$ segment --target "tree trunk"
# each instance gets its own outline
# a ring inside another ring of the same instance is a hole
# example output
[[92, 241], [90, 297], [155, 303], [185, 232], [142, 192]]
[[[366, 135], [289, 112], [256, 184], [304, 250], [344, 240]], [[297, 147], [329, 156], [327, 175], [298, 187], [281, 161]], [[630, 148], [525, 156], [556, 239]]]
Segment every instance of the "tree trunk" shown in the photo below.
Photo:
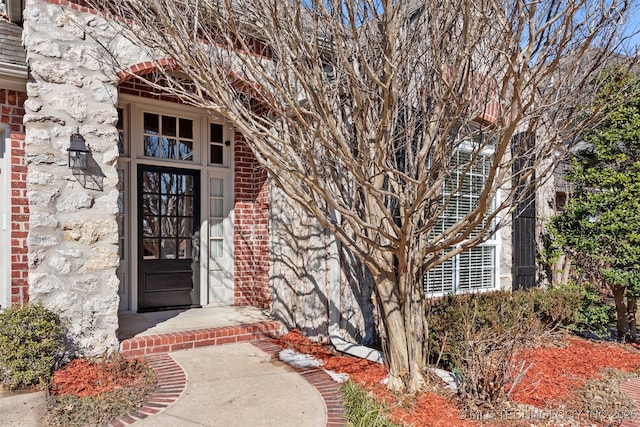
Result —
[[614, 299], [615, 303], [617, 318], [617, 335], [618, 341], [624, 341], [629, 325], [628, 319], [627, 306], [625, 303], [625, 288], [621, 286], [615, 285], [613, 288]]
[[[384, 336], [385, 362], [389, 371], [389, 378], [388, 387], [392, 390], [407, 390], [412, 392], [420, 390], [424, 384], [424, 323], [423, 304], [422, 299], [404, 295], [400, 299], [394, 289], [406, 289], [395, 282], [401, 279], [390, 273], [383, 273], [375, 280], [384, 316]], [[413, 292], [405, 292], [406, 295]]]
[[424, 372], [426, 364], [425, 353], [425, 321], [424, 296], [420, 289], [413, 282], [410, 275], [404, 275], [399, 276], [399, 280], [405, 284], [401, 283], [400, 288], [405, 290], [404, 295], [405, 300], [403, 307], [409, 359], [409, 374], [407, 386], [410, 391], [417, 391], [423, 388], [424, 384]]
[[629, 334], [632, 341], [636, 341], [637, 339], [636, 317], [637, 307], [637, 299], [634, 297], [627, 297], [627, 319], [629, 330]]

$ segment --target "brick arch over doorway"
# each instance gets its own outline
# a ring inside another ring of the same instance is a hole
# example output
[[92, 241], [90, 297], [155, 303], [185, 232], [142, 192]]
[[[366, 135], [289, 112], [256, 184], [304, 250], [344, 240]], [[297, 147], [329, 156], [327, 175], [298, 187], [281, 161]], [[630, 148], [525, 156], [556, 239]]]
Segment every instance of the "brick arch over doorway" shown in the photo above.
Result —
[[[259, 164], [240, 132], [234, 132], [234, 276], [235, 280], [234, 291], [234, 305], [248, 305], [268, 309], [271, 303], [271, 297], [269, 289], [269, 273], [271, 264], [269, 249], [269, 203], [270, 185], [265, 171]], [[145, 62], [130, 67], [126, 72], [119, 73], [121, 80], [118, 87], [118, 93], [168, 102], [179, 102], [178, 98], [162, 93], [138, 79], [134, 75], [147, 75], [155, 70], [157, 64]]]

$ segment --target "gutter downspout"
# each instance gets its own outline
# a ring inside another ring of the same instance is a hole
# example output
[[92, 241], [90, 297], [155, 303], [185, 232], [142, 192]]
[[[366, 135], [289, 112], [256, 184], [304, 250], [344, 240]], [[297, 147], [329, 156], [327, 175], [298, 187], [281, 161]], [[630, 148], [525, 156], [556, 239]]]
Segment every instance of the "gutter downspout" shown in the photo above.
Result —
[[328, 331], [331, 344], [339, 351], [360, 358], [365, 358], [374, 362], [382, 364], [384, 363], [383, 353], [381, 351], [345, 340], [340, 333], [341, 308], [341, 297], [340, 280], [341, 276], [340, 253], [340, 245], [334, 234], [326, 231], [328, 243], [327, 247], [328, 263], [328, 277], [327, 302], [329, 310], [329, 322]]

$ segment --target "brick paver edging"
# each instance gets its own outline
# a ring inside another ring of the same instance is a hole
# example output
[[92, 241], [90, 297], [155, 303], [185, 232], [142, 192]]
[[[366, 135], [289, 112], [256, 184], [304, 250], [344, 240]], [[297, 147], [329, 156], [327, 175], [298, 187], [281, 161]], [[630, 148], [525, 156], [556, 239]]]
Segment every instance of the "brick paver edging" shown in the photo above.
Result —
[[177, 363], [168, 353], [147, 356], [145, 359], [151, 369], [155, 372], [157, 379], [156, 390], [149, 400], [144, 403], [142, 407], [130, 415], [118, 417], [109, 424], [110, 427], [123, 427], [134, 423], [147, 417], [158, 413], [162, 411], [179, 399], [182, 395], [186, 387], [186, 374], [178, 363]]
[[120, 353], [125, 357], [143, 357], [151, 354], [166, 353], [178, 350], [231, 343], [271, 338], [279, 336], [282, 326], [279, 321], [264, 321], [254, 323], [192, 330], [170, 333], [134, 337], [122, 341], [120, 345]]
[[[344, 409], [343, 400], [340, 391], [340, 385], [321, 369], [316, 367], [306, 368], [299, 368], [291, 365], [293, 369], [318, 390], [324, 401], [327, 414], [327, 427], [344, 427], [346, 424], [346, 419], [344, 415]], [[259, 340], [251, 343], [274, 358], [279, 358], [280, 347], [274, 343], [268, 340]]]
[[634, 378], [630, 380], [625, 382], [620, 385], [620, 389], [630, 397], [634, 402], [636, 406], [636, 414], [620, 414], [623, 415], [635, 415], [634, 419], [627, 419], [623, 421], [620, 425], [620, 427], [640, 427], [640, 378]]

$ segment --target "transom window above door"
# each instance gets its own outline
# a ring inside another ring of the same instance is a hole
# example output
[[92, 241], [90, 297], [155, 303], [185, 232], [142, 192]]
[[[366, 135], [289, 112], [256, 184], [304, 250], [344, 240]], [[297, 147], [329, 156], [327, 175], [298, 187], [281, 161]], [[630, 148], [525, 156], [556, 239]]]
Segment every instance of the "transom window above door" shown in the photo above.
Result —
[[187, 161], [193, 161], [194, 145], [194, 125], [193, 120], [174, 116], [145, 112], [143, 120], [144, 150], [144, 156], [165, 159], [173, 159]]

